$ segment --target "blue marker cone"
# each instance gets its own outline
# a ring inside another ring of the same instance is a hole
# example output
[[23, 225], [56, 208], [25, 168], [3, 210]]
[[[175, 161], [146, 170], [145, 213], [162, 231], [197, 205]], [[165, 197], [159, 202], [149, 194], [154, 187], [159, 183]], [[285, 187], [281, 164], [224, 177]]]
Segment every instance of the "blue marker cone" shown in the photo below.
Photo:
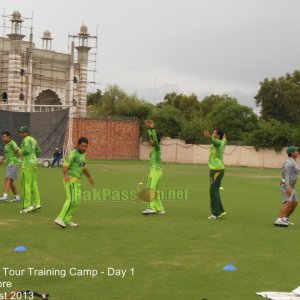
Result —
[[27, 251], [27, 248], [25, 246], [19, 245], [21, 246], [18, 246], [13, 250], [17, 252], [22, 252]]
[[235, 271], [238, 269], [233, 265], [230, 264], [226, 265], [223, 269], [223, 270], [228, 271]]

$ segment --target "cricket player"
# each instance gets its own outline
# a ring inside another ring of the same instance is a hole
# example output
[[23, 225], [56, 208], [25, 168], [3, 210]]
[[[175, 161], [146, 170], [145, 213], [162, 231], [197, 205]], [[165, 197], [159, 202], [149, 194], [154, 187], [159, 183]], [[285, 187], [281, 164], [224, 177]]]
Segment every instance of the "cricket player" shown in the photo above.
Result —
[[147, 188], [155, 192], [155, 200], [148, 203], [148, 208], [142, 212], [145, 215], [155, 214], [164, 215], [165, 211], [159, 196], [158, 192], [158, 188], [160, 181], [162, 177], [161, 156], [161, 149], [158, 140], [156, 132], [154, 126], [154, 122], [151, 120], [145, 120], [145, 124], [148, 130], [148, 133], [150, 144], [153, 148], [150, 154], [150, 158], [149, 162], [150, 168], [150, 172], [147, 184]]
[[211, 220], [220, 218], [226, 215], [226, 213], [223, 207], [219, 191], [221, 184], [222, 179], [224, 175], [225, 169], [223, 161], [223, 156], [225, 148], [227, 141], [224, 131], [220, 129], [215, 129], [211, 135], [207, 129], [203, 131], [205, 136], [210, 139], [211, 144], [210, 148], [209, 157], [209, 164], [210, 174], [209, 172], [210, 180], [210, 197], [211, 215], [207, 218]]
[[38, 188], [37, 177], [37, 156], [41, 155], [41, 150], [39, 144], [34, 138], [30, 136], [29, 128], [27, 126], [23, 126], [18, 130], [23, 140], [20, 147], [19, 154], [22, 158], [21, 173], [21, 180], [23, 192], [23, 208], [19, 213], [26, 213], [37, 210], [41, 208], [40, 201], [40, 196]]
[[82, 173], [86, 176], [91, 184], [94, 185], [95, 183], [88, 170], [86, 166], [86, 152], [88, 145], [88, 139], [85, 137], [80, 137], [77, 143], [77, 147], [73, 150], [70, 153], [67, 157], [64, 162], [63, 169], [64, 178], [63, 182], [67, 198], [61, 211], [59, 215], [54, 222], [61, 227], [64, 228], [67, 226], [76, 227], [78, 224], [72, 222], [72, 218], [76, 209], [80, 203], [81, 199], [81, 183]]
[[299, 167], [296, 160], [299, 154], [299, 148], [294, 146], [288, 146], [287, 151], [288, 159], [283, 163], [282, 170], [282, 177], [280, 185], [281, 192], [282, 194], [283, 204], [280, 210], [278, 218], [272, 223], [276, 226], [283, 227], [287, 227], [290, 225], [294, 225], [294, 223], [290, 222], [288, 218], [293, 213], [297, 206], [297, 194], [295, 188], [298, 176]]
[[11, 189], [14, 195], [12, 202], [18, 202], [20, 201], [20, 197], [17, 191], [16, 185], [15, 184], [15, 180], [17, 180], [18, 174], [18, 167], [20, 163], [17, 154], [19, 150], [18, 146], [17, 145], [13, 139], [12, 141], [11, 135], [8, 131], [4, 131], [2, 134], [2, 138], [4, 143], [5, 143], [5, 152], [3, 157], [0, 162], [0, 163], [4, 162], [6, 165], [6, 174], [5, 179], [4, 192], [2, 197], [0, 197], [0, 201], [8, 202], [8, 195], [9, 189]]

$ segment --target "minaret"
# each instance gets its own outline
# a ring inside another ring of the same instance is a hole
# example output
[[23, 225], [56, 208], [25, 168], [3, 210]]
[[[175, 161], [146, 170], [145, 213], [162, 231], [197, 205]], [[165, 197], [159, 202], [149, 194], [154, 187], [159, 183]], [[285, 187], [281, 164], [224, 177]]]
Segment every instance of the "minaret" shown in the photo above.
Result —
[[88, 62], [88, 53], [91, 48], [92, 47], [88, 47], [88, 39], [89, 35], [87, 26], [83, 25], [82, 25], [80, 29], [80, 33], [78, 34], [79, 38], [79, 46], [76, 46], [78, 53], [79, 75], [78, 87], [78, 91], [77, 112], [81, 114], [81, 115], [85, 115], [86, 113], [87, 99], [87, 84]]
[[43, 42], [42, 41], [42, 46], [43, 50], [51, 50], [52, 46], [51, 43], [52, 39], [51, 36], [51, 32], [48, 30], [46, 30], [45, 32], [44, 30], [43, 37], [41, 38]]
[[27, 81], [27, 97], [26, 102], [27, 106], [27, 110], [30, 111], [30, 105], [34, 104], [33, 103], [32, 98], [32, 92], [33, 88], [32, 84], [33, 80], [33, 35], [32, 28], [31, 26], [30, 39], [28, 51], [28, 59], [27, 64], [28, 68]]
[[72, 41], [71, 46], [70, 64], [69, 79], [69, 91], [68, 98], [66, 98], [66, 105], [74, 105], [73, 101], [74, 99], [74, 79], [74, 41]]
[[8, 68], [8, 104], [12, 104], [12, 110], [19, 110], [20, 97], [21, 83], [21, 42], [25, 35], [22, 35], [21, 32], [22, 27], [21, 26], [23, 21], [21, 17], [21, 13], [17, 11], [14, 11], [11, 17], [11, 21], [12, 25], [11, 29], [11, 33], [7, 35], [9, 37], [10, 41], [9, 61]]

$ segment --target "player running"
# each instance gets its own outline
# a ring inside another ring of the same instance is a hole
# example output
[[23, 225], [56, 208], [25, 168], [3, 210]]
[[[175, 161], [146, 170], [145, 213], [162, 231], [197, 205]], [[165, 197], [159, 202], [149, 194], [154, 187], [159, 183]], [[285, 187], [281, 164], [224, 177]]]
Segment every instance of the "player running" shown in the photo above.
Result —
[[154, 122], [151, 120], [145, 120], [145, 124], [148, 130], [148, 133], [150, 144], [153, 148], [150, 153], [150, 158], [149, 162], [150, 168], [150, 172], [148, 177], [147, 188], [155, 192], [155, 197], [154, 201], [148, 201], [148, 208], [142, 212], [145, 215], [155, 214], [164, 215], [165, 211], [159, 196], [158, 189], [159, 184], [162, 177], [161, 156], [161, 149], [158, 140], [156, 132], [154, 126]]
[[65, 160], [63, 167], [64, 180], [63, 182], [67, 198], [61, 211], [58, 217], [53, 221], [58, 225], [63, 228], [67, 226], [76, 227], [78, 224], [72, 222], [72, 218], [76, 209], [80, 203], [81, 199], [81, 183], [82, 173], [86, 176], [91, 184], [94, 185], [95, 183], [88, 170], [86, 166], [86, 152], [88, 145], [88, 139], [84, 137], [80, 137], [78, 141], [77, 146], [74, 150], [72, 150]]
[[18, 130], [23, 140], [18, 154], [22, 157], [21, 174], [21, 180], [23, 192], [23, 208], [19, 213], [27, 213], [41, 208], [40, 201], [40, 196], [38, 188], [37, 177], [37, 156], [41, 155], [41, 150], [39, 144], [34, 138], [30, 136], [29, 128], [27, 126], [23, 126]]
[[18, 202], [20, 201], [20, 197], [17, 191], [16, 185], [15, 184], [15, 180], [17, 180], [18, 174], [18, 167], [20, 163], [17, 154], [19, 150], [18, 146], [14, 140], [12, 140], [11, 135], [8, 131], [4, 131], [2, 134], [2, 138], [4, 143], [5, 143], [5, 152], [3, 157], [0, 162], [0, 163], [4, 162], [6, 165], [6, 174], [5, 179], [4, 192], [2, 197], [0, 197], [0, 201], [8, 202], [8, 193], [10, 189], [11, 189], [14, 195], [12, 202]]

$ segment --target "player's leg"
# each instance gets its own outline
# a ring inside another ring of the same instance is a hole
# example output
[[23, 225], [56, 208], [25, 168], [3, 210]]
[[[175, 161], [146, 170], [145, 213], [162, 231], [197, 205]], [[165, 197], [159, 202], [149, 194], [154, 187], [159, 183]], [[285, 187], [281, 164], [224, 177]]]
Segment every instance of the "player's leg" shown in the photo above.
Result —
[[223, 206], [220, 193], [220, 189], [223, 177], [224, 177], [225, 170], [220, 170], [220, 174], [217, 178], [216, 181], [216, 185], [218, 196], [219, 202], [218, 200], [219, 210], [222, 213], [220, 214], [224, 214], [225, 211]]
[[156, 198], [155, 200], [150, 202], [149, 204], [151, 209], [152, 209], [158, 212], [164, 212], [164, 208], [162, 204], [161, 200], [159, 196], [158, 189], [159, 184], [162, 177], [162, 170], [152, 170], [151, 173], [151, 177], [152, 179], [150, 183], [150, 189], [155, 191], [156, 193]]
[[8, 200], [8, 196], [9, 190], [11, 187], [11, 178], [13, 174], [12, 166], [7, 166], [6, 169], [6, 175], [4, 179], [4, 188], [2, 197], [0, 197], [0, 201], [6, 201]]
[[296, 191], [294, 188], [291, 197], [291, 201], [287, 201], [286, 208], [286, 209], [282, 217], [282, 220], [290, 225], [295, 225], [289, 219], [290, 215], [293, 213], [297, 206], [297, 196]]
[[77, 182], [74, 182], [73, 187], [73, 196], [74, 198], [69, 210], [64, 220], [65, 224], [67, 225], [76, 224], [72, 222], [72, 219], [76, 210], [79, 205], [81, 201], [81, 184]]
[[[152, 172], [151, 170], [148, 176], [147, 181], [145, 188], [147, 189], [150, 189], [152, 178], [151, 174]], [[150, 201], [146, 200], [145, 198], [145, 201], [147, 201], [147, 209], [150, 209]]]
[[23, 197], [23, 209], [26, 209], [30, 207], [31, 205], [31, 201], [32, 183], [32, 174], [31, 170], [26, 169], [22, 168], [21, 171], [21, 181]]
[[14, 195], [14, 197], [12, 201], [16, 202], [20, 201], [20, 197], [18, 192], [17, 189], [16, 185], [14, 180], [11, 179], [11, 188]]
[[63, 179], [63, 184], [65, 189], [66, 197], [66, 199], [62, 209], [59, 215], [56, 219], [57, 220], [64, 222], [67, 215], [69, 211], [74, 200], [74, 187], [73, 189], [74, 182], [67, 182], [64, 180]]
[[[58, 221], [63, 222], [63, 225], [70, 224], [71, 222], [72, 217], [76, 208], [79, 204], [81, 199], [81, 189], [80, 184], [77, 183], [71, 180], [70, 182], [65, 182], [64, 180], [64, 185], [66, 193], [67, 198], [61, 211], [55, 222], [58, 220]], [[62, 226], [61, 224], [58, 225]]]
[[288, 217], [293, 213], [297, 206], [297, 201], [293, 201], [292, 204], [291, 210], [288, 215], [287, 217]]
[[283, 204], [279, 212], [278, 217], [274, 222], [273, 224], [276, 226], [285, 227], [289, 226], [289, 223], [287, 219], [293, 210], [292, 208], [293, 206], [293, 194], [289, 195], [287, 193], [285, 188], [283, 187], [281, 187], [282, 199]]
[[8, 193], [11, 185], [11, 181], [9, 177], [5, 177], [4, 182], [4, 187], [3, 194], [0, 198], [0, 201], [8, 201]]
[[16, 202], [20, 201], [20, 196], [19, 196], [15, 182], [17, 180], [18, 176], [18, 166], [14, 165], [13, 167], [12, 165], [12, 171], [10, 175], [10, 186], [12, 191], [14, 195], [14, 197], [12, 201]]
[[224, 211], [223, 204], [222, 206], [219, 190], [224, 173], [224, 170], [210, 170], [210, 197], [211, 201], [210, 206], [211, 204], [211, 212], [213, 216], [217, 217], [221, 215]]
[[145, 215], [155, 214], [156, 212], [157, 211], [153, 208], [151, 208], [151, 200], [150, 202], [151, 194], [151, 186], [154, 186], [153, 182], [154, 178], [153, 179], [154, 171], [155, 170], [151, 170], [148, 177], [146, 185], [146, 190], [148, 190], [147, 197], [148, 195], [149, 199], [145, 199], [146, 202], [147, 200], [147, 207], [142, 213]]
[[37, 174], [37, 169], [36, 167], [33, 171], [32, 169], [32, 187], [31, 185], [32, 191], [32, 204], [36, 209], [41, 208], [40, 203], [40, 196], [38, 187]]
[[292, 200], [292, 205], [291, 210], [287, 216], [288, 217], [293, 213], [296, 208], [298, 203], [297, 198], [297, 194], [296, 189], [293, 189], [293, 193], [292, 198], [293, 202]]

